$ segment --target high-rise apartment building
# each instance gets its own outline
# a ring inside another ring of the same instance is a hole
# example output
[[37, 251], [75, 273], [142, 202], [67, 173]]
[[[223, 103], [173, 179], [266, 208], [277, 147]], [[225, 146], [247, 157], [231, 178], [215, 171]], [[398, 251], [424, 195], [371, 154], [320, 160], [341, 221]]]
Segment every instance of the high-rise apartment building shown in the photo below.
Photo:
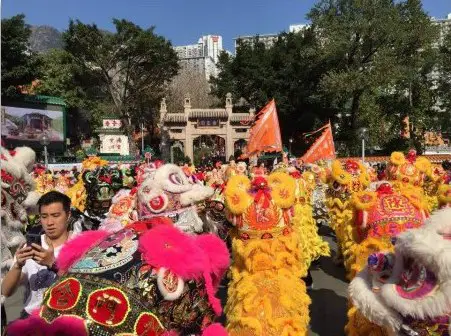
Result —
[[[258, 36], [259, 43], [260, 42], [261, 42], [266, 46], [264, 47], [269, 48], [277, 41], [279, 34], [263, 34], [259, 35], [252, 35], [240, 36], [234, 39], [235, 43], [235, 53], [237, 48], [240, 43], [253, 43]], [[304, 24], [294, 24], [289, 26], [289, 32], [296, 33], [303, 30], [304, 29], [305, 29], [310, 25]]]
[[206, 35], [199, 38], [198, 43], [193, 45], [179, 46], [174, 47], [179, 57], [182, 67], [188, 67], [198, 71], [203, 71], [208, 80], [211, 76], [217, 76], [218, 73], [216, 65], [219, 59], [219, 54], [223, 51], [222, 36], [214, 35]]
[[446, 18], [442, 19], [439, 19], [432, 17], [432, 22], [437, 25], [439, 26], [439, 36], [438, 45], [442, 44], [445, 37], [448, 32], [451, 31], [451, 13], [449, 13]]

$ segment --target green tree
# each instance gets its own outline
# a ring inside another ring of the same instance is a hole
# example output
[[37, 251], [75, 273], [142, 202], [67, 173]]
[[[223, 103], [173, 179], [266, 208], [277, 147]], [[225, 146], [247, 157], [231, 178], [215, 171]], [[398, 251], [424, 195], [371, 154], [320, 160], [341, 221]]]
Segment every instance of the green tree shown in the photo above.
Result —
[[[220, 57], [218, 78], [212, 80], [213, 92], [221, 98], [228, 92], [232, 93], [235, 100], [242, 98], [251, 106], [259, 109], [272, 98], [276, 98], [282, 132], [285, 142], [290, 138], [294, 138], [293, 149], [298, 152], [307, 146], [300, 133], [313, 130], [330, 120], [338, 127], [334, 129], [334, 138], [344, 144], [345, 155], [356, 154], [360, 142], [355, 140], [357, 129], [362, 126], [370, 127], [370, 144], [383, 149], [389, 143], [399, 141], [404, 119], [409, 116], [412, 136], [421, 137], [422, 130], [435, 128], [437, 93], [434, 87], [433, 73], [436, 68], [436, 51], [433, 47], [437, 37], [436, 29], [423, 9], [420, 0], [383, 0], [373, 1], [351, 0], [319, 0], [308, 15], [312, 22], [311, 27], [298, 33], [281, 34], [271, 48], [266, 48], [257, 38], [251, 43], [240, 43], [234, 57], [224, 54]], [[416, 144], [419, 139], [411, 139]]]
[[234, 58], [225, 53], [220, 56], [219, 63], [219, 76], [211, 81], [213, 85], [213, 93], [222, 99], [230, 91], [237, 102], [241, 97], [248, 103], [247, 107], [262, 108], [272, 97], [276, 100], [283, 137], [287, 141], [291, 136], [295, 140], [293, 148], [302, 149], [303, 142], [300, 134], [322, 124], [334, 113], [332, 108], [321, 100], [317, 93], [321, 76], [325, 71], [327, 62], [323, 58], [323, 53], [317, 37], [312, 30], [308, 29], [298, 33], [281, 34], [272, 48], [268, 48], [256, 38], [252, 43], [240, 43]]
[[438, 83], [440, 100], [439, 103], [441, 110], [439, 121], [441, 125], [442, 131], [451, 132], [451, 30], [443, 37], [443, 42], [440, 48], [439, 61], [438, 66], [438, 70], [439, 78]]
[[[421, 120], [434, 104], [434, 98], [426, 93], [430, 87], [427, 78], [431, 71], [431, 47], [436, 35], [431, 23], [422, 8], [420, 0], [409, 0], [398, 2], [391, 0], [371, 1], [349, 0], [321, 0], [309, 13], [313, 28], [321, 38], [325, 53], [329, 59], [335, 60], [335, 64], [321, 80], [321, 92], [339, 105], [342, 111], [342, 136], [352, 146], [354, 136], [358, 127], [363, 125], [371, 127], [376, 138], [387, 140], [392, 138], [394, 124], [400, 130], [401, 121], [407, 116]], [[381, 99], [397, 101], [398, 111], [386, 110], [379, 103]]]
[[123, 122], [130, 137], [134, 129], [130, 122], [139, 120], [145, 112], [150, 113], [157, 110], [144, 109], [145, 105], [157, 107], [157, 103], [164, 95], [169, 80], [178, 73], [178, 58], [170, 43], [165, 38], [154, 33], [154, 28], [144, 29], [128, 21], [113, 19], [116, 32], [110, 33], [99, 30], [96, 25], [88, 25], [78, 21], [71, 21], [68, 29], [63, 35], [65, 50], [71, 54], [77, 63], [90, 77], [95, 78], [94, 86], [90, 87], [103, 102], [109, 101], [114, 108], [114, 113], [122, 118]]
[[87, 108], [87, 104], [88, 92], [84, 91], [86, 86], [91, 85], [95, 77], [89, 78], [88, 75], [80, 65], [76, 63], [74, 57], [67, 51], [59, 49], [54, 49], [41, 56], [40, 79], [40, 83], [36, 90], [42, 94], [57, 96], [63, 98], [69, 107], [76, 107]]
[[10, 18], [1, 20], [1, 70], [2, 74], [1, 83], [2, 87], [1, 90], [2, 96], [7, 96], [11, 97], [19, 94], [18, 86], [30, 84], [38, 75], [37, 71], [38, 59], [35, 54], [30, 51], [28, 41], [31, 34], [30, 26], [25, 23], [25, 16], [22, 14]]
[[40, 94], [60, 97], [64, 99], [68, 106], [68, 122], [70, 126], [68, 129], [68, 137], [72, 139], [72, 145], [77, 145], [79, 140], [91, 137], [95, 127], [100, 125], [102, 116], [112, 114], [108, 111], [114, 110], [114, 105], [100, 92], [101, 84], [96, 76], [94, 76], [83, 67], [78, 64], [72, 54], [64, 50], [58, 49], [54, 49], [41, 55], [41, 61], [39, 83], [35, 91]]

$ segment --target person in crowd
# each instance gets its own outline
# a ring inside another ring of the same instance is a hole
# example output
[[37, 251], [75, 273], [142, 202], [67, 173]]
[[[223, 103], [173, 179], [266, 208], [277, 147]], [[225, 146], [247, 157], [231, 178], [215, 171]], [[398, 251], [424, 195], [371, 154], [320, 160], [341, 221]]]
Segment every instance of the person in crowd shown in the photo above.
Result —
[[43, 230], [44, 233], [33, 240], [31, 236], [27, 236], [27, 242], [16, 251], [13, 265], [10, 270], [5, 276], [1, 285], [1, 293], [6, 297], [13, 295], [17, 289], [19, 285], [24, 285], [26, 289], [24, 297], [24, 308], [21, 314], [21, 318], [26, 318], [37, 308], [41, 306], [44, 292], [48, 288], [55, 282], [58, 272], [55, 261], [62, 247], [74, 234], [68, 229], [70, 216], [71, 201], [69, 197], [57, 191], [50, 191], [42, 196], [38, 202], [39, 213]]

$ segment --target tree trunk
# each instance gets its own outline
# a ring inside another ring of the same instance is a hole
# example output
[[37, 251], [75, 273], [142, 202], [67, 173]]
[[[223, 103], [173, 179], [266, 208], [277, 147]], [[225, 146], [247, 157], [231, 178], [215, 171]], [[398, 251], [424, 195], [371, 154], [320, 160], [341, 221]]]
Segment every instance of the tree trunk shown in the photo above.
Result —
[[351, 115], [351, 129], [354, 134], [356, 131], [357, 123], [357, 119], [360, 106], [360, 100], [363, 93], [363, 91], [355, 91], [352, 98]]
[[122, 119], [123, 129], [128, 138], [129, 142], [129, 151], [130, 155], [134, 156], [136, 155], [137, 147], [133, 137], [133, 130], [132, 126], [128, 117], [123, 115], [121, 119]]

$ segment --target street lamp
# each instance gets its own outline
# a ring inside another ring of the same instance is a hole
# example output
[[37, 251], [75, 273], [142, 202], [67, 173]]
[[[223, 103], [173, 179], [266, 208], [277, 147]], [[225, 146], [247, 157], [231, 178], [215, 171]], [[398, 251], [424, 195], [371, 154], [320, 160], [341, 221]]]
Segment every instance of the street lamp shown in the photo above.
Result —
[[292, 146], [293, 140], [291, 137], [289, 140], [289, 154], [291, 155], [292, 150]]
[[44, 147], [44, 151], [45, 163], [46, 171], [48, 168], [48, 154], [47, 147], [50, 143], [50, 140], [46, 134], [44, 134], [41, 139], [40, 142]]
[[363, 127], [358, 129], [358, 135], [359, 137], [362, 141], [362, 162], [365, 162], [365, 140], [367, 139], [369, 131], [367, 128]]
[[144, 118], [141, 118], [141, 152], [143, 156], [144, 154]]

